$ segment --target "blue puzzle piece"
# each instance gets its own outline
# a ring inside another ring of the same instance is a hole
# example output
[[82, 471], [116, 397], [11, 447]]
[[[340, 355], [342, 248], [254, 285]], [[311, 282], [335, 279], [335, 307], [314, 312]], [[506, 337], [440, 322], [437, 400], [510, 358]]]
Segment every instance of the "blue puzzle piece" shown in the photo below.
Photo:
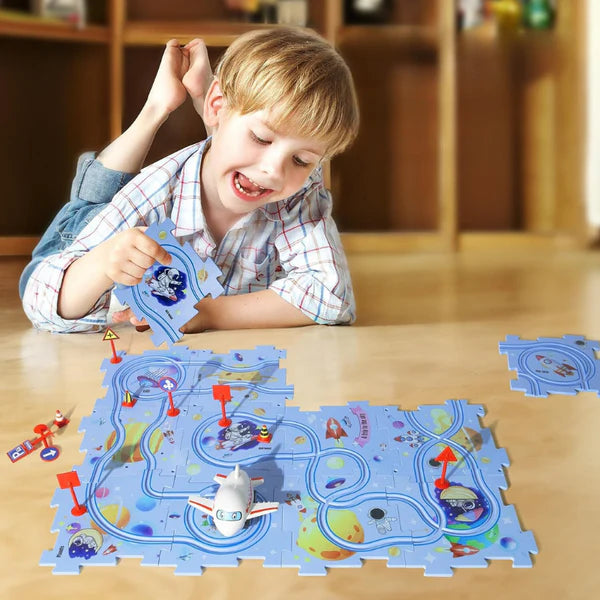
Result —
[[158, 347], [164, 342], [170, 346], [183, 336], [179, 329], [196, 314], [195, 304], [210, 294], [213, 298], [223, 293], [223, 288], [216, 278], [222, 274], [210, 257], [203, 261], [187, 241], [182, 247], [171, 232], [176, 226], [168, 219], [160, 223], [153, 223], [144, 233], [157, 242], [173, 257], [168, 267], [157, 262], [146, 271], [141, 282], [135, 286], [116, 285], [114, 292], [119, 301], [129, 306], [138, 319], [146, 319], [153, 331], [152, 341]]
[[[73, 518], [69, 490], [56, 490], [51, 506], [58, 507], [51, 530], [58, 532], [54, 549], [44, 552], [40, 564], [54, 567], [54, 573], [78, 574], [83, 565], [115, 566], [121, 557], [140, 557], [142, 565], [174, 568], [176, 575], [200, 575], [206, 567], [235, 567], [243, 559], [262, 560], [265, 567], [294, 567], [302, 575], [326, 575], [331, 568], [359, 568], [365, 559], [385, 560], [390, 568], [417, 567], [434, 576], [449, 576], [459, 567], [482, 568], [492, 558], [512, 560], [515, 567], [528, 567], [537, 548], [531, 532], [521, 530], [514, 507], [505, 505], [501, 490], [508, 486], [504, 471], [510, 464], [505, 450], [496, 446], [491, 432], [481, 424], [485, 408], [458, 399], [409, 411], [394, 407], [374, 406], [365, 401], [307, 411], [285, 406], [294, 394], [279, 363], [286, 353], [269, 345], [221, 354], [178, 347], [169, 352], [153, 350], [140, 355], [125, 355], [119, 364], [104, 360], [106, 394], [81, 421], [83, 460], [77, 471], [81, 484], [76, 493], [88, 512]], [[213, 498], [219, 486], [212, 480], [216, 473], [228, 473], [237, 463], [252, 477], [263, 477], [264, 483], [255, 489], [254, 502], [279, 502], [279, 510], [249, 521], [234, 537], [224, 538], [216, 529], [212, 516], [187, 504], [190, 494]], [[443, 468], [436, 458], [445, 446], [451, 447], [458, 460], [447, 468], [448, 489], [439, 490], [434, 483]], [[232, 424], [221, 427], [221, 404], [212, 397], [214, 384], [229, 385], [232, 399], [225, 407]], [[178, 384], [172, 396], [179, 415], [168, 416], [169, 398], [158, 383], [165, 376]], [[273, 438], [266, 444], [257, 435], [265, 424]], [[133, 407], [122, 404], [126, 390], [137, 400]]]
[[574, 395], [580, 391], [594, 391], [600, 394], [600, 366], [595, 353], [600, 347], [600, 342], [587, 340], [583, 336], [566, 335], [561, 338], [538, 338], [538, 340], [522, 340], [517, 336], [507, 335], [506, 341], [498, 343], [500, 354], [507, 354], [509, 368], [517, 371], [517, 379], [511, 381], [511, 389], [525, 392], [525, 396], [544, 397], [551, 393], [556, 394]]

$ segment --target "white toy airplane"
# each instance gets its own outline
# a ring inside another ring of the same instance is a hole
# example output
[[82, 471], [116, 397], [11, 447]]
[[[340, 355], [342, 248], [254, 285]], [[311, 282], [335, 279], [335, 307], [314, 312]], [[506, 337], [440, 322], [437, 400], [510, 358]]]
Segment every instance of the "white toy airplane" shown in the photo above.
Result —
[[264, 483], [263, 477], [251, 478], [236, 464], [234, 470], [226, 476], [221, 474], [215, 475], [214, 479], [220, 486], [213, 500], [198, 496], [189, 496], [188, 503], [195, 508], [203, 510], [212, 515], [217, 529], [223, 536], [230, 537], [239, 532], [243, 527], [247, 519], [258, 517], [277, 510], [279, 502], [262, 502], [254, 503], [254, 492], [253, 487]]

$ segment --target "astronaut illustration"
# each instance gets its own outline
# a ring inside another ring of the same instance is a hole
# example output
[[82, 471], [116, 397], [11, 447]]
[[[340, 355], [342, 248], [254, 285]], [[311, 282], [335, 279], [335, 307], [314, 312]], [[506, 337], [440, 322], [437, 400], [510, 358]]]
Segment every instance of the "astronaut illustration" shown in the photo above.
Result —
[[152, 277], [146, 278], [145, 282], [150, 287], [152, 295], [167, 298], [175, 303], [178, 299], [177, 293], [184, 284], [185, 280], [183, 275], [178, 269], [167, 267], [160, 267]]

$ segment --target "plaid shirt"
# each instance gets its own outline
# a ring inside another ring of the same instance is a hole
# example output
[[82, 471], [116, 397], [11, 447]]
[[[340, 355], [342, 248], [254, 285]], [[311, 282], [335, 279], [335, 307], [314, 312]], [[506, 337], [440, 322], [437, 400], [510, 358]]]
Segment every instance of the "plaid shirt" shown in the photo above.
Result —
[[23, 297], [24, 310], [36, 328], [58, 332], [98, 331], [105, 326], [110, 302], [110, 290], [100, 297], [87, 316], [76, 320], [65, 320], [57, 314], [57, 303], [64, 272], [73, 261], [122, 230], [161, 221], [170, 216], [176, 227], [174, 234], [182, 243], [188, 241], [202, 258], [211, 257], [222, 271], [221, 282], [227, 295], [239, 294], [271, 289], [319, 324], [351, 323], [355, 318], [355, 305], [349, 271], [336, 226], [331, 216], [332, 203], [330, 195], [323, 185], [321, 168], [314, 170], [303, 188], [292, 197], [260, 207], [240, 219], [227, 233], [218, 247], [207, 228], [200, 203], [200, 167], [206, 141], [185, 148], [147, 167], [115, 196], [111, 203], [86, 226], [68, 249], [45, 258], [31, 275]]

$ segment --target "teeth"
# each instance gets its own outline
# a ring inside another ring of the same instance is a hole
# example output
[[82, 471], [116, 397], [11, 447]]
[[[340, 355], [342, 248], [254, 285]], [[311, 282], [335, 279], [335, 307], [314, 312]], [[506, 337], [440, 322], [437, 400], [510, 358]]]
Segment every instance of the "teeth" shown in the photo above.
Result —
[[260, 195], [264, 192], [266, 188], [261, 187], [261, 186], [248, 177], [246, 178], [250, 181], [255, 185], [259, 186], [260, 189], [252, 192], [248, 191], [242, 187], [239, 181], [239, 176], [237, 173], [234, 182], [237, 190], [244, 194], [249, 196], [256, 197]]

